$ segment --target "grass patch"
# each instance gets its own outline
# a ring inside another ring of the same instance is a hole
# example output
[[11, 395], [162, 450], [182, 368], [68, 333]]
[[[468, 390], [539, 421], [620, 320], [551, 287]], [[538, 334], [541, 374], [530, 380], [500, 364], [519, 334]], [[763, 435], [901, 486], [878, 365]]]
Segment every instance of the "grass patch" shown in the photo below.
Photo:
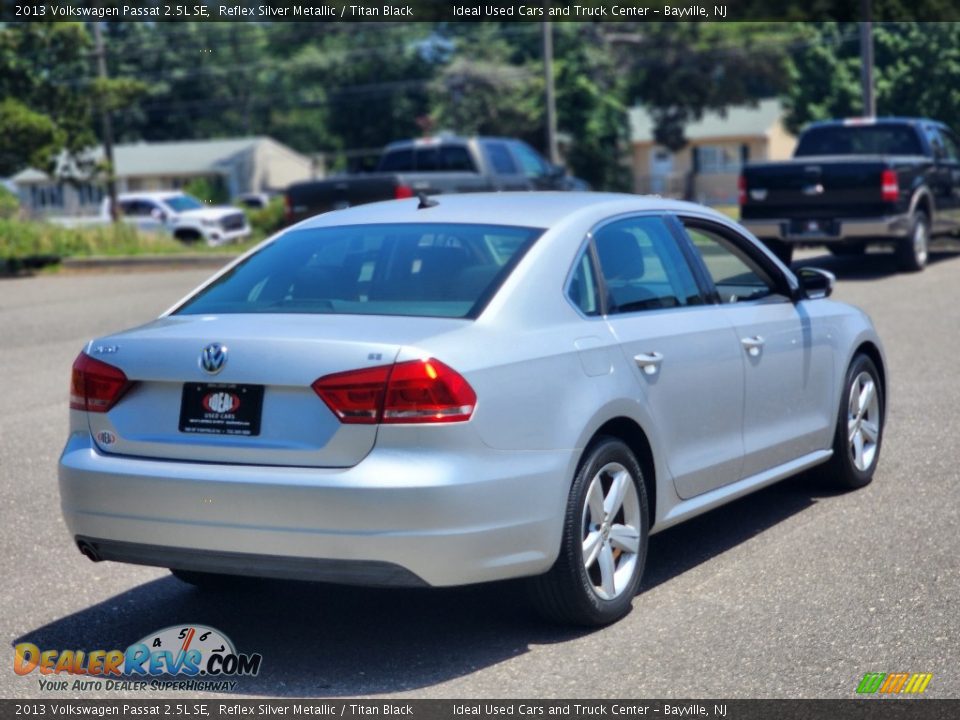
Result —
[[9, 267], [37, 267], [59, 261], [67, 257], [102, 256], [174, 255], [187, 253], [232, 254], [246, 250], [263, 238], [259, 233], [242, 243], [209, 248], [205, 243], [185, 244], [165, 234], [139, 232], [134, 226], [123, 223], [84, 228], [67, 228], [50, 223], [0, 218], [0, 265], [5, 264]]

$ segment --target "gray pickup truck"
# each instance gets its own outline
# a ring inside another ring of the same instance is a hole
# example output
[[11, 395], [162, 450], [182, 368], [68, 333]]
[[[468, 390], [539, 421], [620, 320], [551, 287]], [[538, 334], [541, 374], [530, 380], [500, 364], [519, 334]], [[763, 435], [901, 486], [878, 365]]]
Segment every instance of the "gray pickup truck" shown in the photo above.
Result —
[[374, 173], [349, 175], [293, 184], [285, 192], [287, 220], [293, 222], [324, 212], [377, 201], [412, 197], [422, 193], [427, 195], [492, 191], [588, 190], [589, 186], [583, 181], [568, 176], [563, 168], [551, 164], [527, 144], [517, 139], [494, 137], [464, 137], [443, 135], [437, 137], [393, 142], [385, 148]]
[[933, 120], [914, 118], [861, 118], [813, 123], [800, 136], [793, 160], [782, 162], [750, 163], [744, 169], [740, 180], [741, 222], [788, 264], [795, 244], [822, 243], [835, 255], [861, 254], [869, 244], [893, 245], [901, 270], [918, 271], [926, 265], [930, 238], [960, 231], [960, 140], [947, 126]]

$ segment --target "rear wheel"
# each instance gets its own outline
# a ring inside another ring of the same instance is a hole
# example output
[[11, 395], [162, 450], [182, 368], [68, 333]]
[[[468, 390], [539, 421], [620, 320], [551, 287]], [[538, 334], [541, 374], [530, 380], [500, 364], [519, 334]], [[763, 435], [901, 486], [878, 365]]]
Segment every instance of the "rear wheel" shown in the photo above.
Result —
[[646, 492], [640, 467], [628, 446], [615, 438], [601, 438], [589, 448], [574, 479], [569, 496], [559, 557], [549, 572], [530, 581], [533, 598], [542, 614], [554, 622], [599, 627], [626, 616], [639, 585], [645, 562], [649, 524]]
[[895, 251], [898, 265], [903, 272], [915, 272], [923, 270], [928, 261], [928, 250], [930, 234], [930, 220], [924, 211], [917, 211], [914, 216], [909, 235], [898, 242]]
[[768, 239], [763, 241], [768, 248], [783, 263], [788, 266], [791, 265], [794, 247], [793, 244], [778, 240]]
[[857, 489], [870, 483], [878, 462], [883, 433], [884, 415], [884, 395], [879, 373], [871, 359], [864, 355], [856, 355], [846, 373], [833, 447], [833, 457], [820, 470], [820, 477], [829, 484], [840, 489]]

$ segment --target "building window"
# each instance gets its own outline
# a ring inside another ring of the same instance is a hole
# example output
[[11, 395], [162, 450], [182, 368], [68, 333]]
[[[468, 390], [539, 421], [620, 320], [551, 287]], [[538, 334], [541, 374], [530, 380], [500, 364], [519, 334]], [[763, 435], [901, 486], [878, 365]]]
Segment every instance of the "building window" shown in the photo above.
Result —
[[84, 206], [95, 205], [99, 205], [104, 197], [104, 193], [101, 187], [93, 185], [82, 185], [78, 187], [77, 192], [80, 204]]
[[62, 186], [55, 185], [31, 186], [31, 203], [34, 208], [41, 209], [47, 208], [62, 207], [63, 203], [63, 191]]
[[741, 168], [741, 146], [717, 146], [705, 145], [694, 148], [697, 155], [697, 169], [700, 174], [734, 174], [739, 172]]

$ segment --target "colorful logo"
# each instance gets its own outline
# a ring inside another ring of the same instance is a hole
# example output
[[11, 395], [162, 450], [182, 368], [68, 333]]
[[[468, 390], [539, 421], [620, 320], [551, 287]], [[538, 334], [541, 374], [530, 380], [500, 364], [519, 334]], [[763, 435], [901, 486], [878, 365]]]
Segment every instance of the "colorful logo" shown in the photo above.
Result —
[[859, 694], [872, 694], [876, 693], [885, 694], [916, 694], [923, 693], [931, 681], [933, 676], [931, 673], [902, 673], [866, 673], [855, 691]]
[[202, 400], [202, 404], [205, 410], [218, 414], [233, 413], [240, 407], [240, 400], [239, 396], [233, 393], [222, 391], [207, 394]]
[[56, 675], [63, 674], [108, 677], [120, 677], [184, 675], [190, 677], [257, 676], [263, 658], [259, 653], [249, 654], [238, 653], [232, 642], [225, 634], [211, 627], [199, 625], [172, 626], [147, 636], [123, 650], [43, 650], [29, 642], [15, 645], [14, 672], [22, 676], [37, 671], [42, 675]]

